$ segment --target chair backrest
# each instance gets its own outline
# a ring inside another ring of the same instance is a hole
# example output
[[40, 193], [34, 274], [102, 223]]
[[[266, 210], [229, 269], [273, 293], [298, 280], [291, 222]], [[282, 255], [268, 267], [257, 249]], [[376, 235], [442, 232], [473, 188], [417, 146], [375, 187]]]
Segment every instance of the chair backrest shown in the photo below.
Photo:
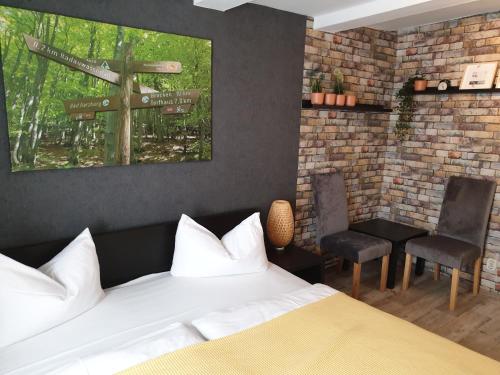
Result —
[[335, 173], [312, 175], [312, 180], [314, 195], [315, 207], [317, 218], [316, 241], [318, 244], [323, 236], [348, 230], [349, 224], [347, 198], [343, 175], [340, 171]]
[[490, 180], [456, 176], [451, 176], [448, 182], [442, 206], [439, 220], [437, 228], [437, 233], [443, 235], [470, 243], [483, 249], [488, 223], [496, 188], [496, 182]]

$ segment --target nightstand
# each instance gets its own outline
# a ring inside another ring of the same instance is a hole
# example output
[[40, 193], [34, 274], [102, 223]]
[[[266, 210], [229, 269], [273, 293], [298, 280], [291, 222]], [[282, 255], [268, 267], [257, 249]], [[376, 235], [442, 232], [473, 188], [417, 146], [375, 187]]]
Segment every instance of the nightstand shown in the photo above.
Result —
[[267, 252], [268, 260], [291, 273], [313, 284], [316, 283], [324, 283], [324, 261], [321, 256], [294, 245], [288, 245], [282, 252], [270, 247]]

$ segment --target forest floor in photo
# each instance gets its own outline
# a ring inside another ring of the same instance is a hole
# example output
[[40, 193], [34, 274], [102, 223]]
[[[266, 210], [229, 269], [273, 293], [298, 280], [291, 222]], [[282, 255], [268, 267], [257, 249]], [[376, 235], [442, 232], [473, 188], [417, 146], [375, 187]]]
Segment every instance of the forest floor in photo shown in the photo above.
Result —
[[[196, 148], [196, 139], [188, 139], [187, 142], [176, 140], [171, 140], [160, 142], [145, 141], [141, 145], [141, 150], [135, 153], [135, 163], [140, 164], [170, 162], [177, 162], [194, 160], [198, 160], [199, 154]], [[41, 142], [37, 156], [36, 165], [36, 169], [59, 169], [74, 168], [74, 165], [70, 162], [71, 146]], [[103, 147], [83, 148], [79, 154], [79, 167], [100, 167], [105, 165]], [[14, 171], [24, 171], [34, 169], [30, 166], [21, 164], [15, 167]]]

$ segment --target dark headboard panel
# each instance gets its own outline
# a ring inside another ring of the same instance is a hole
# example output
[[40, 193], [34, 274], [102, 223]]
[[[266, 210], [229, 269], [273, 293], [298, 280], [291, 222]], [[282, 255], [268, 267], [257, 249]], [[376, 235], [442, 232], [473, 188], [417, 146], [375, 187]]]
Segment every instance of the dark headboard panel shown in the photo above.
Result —
[[[111, 232], [97, 234], [93, 235], [100, 264], [101, 279], [102, 287], [107, 288], [132, 280], [138, 277], [153, 273], [168, 271], [171, 267], [174, 249], [176, 231], [178, 222], [175, 221]], [[0, 252], [24, 264], [37, 268], [49, 260], [64, 248], [73, 239], [66, 239], [41, 244], [31, 245], [2, 250]], [[196, 221], [216, 234], [219, 238], [251, 214], [258, 210], [246, 209], [231, 212], [195, 218]]]

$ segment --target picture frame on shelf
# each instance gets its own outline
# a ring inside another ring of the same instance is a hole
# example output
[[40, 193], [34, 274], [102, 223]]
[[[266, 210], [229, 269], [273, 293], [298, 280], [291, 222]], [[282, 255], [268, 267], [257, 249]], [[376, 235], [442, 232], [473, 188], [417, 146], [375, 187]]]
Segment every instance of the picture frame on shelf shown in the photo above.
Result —
[[[498, 64], [498, 62], [490, 62], [486, 63], [469, 64], [466, 68], [460, 85], [460, 90], [481, 89], [488, 89], [492, 88], [496, 73]], [[498, 79], [497, 84], [498, 86]]]

